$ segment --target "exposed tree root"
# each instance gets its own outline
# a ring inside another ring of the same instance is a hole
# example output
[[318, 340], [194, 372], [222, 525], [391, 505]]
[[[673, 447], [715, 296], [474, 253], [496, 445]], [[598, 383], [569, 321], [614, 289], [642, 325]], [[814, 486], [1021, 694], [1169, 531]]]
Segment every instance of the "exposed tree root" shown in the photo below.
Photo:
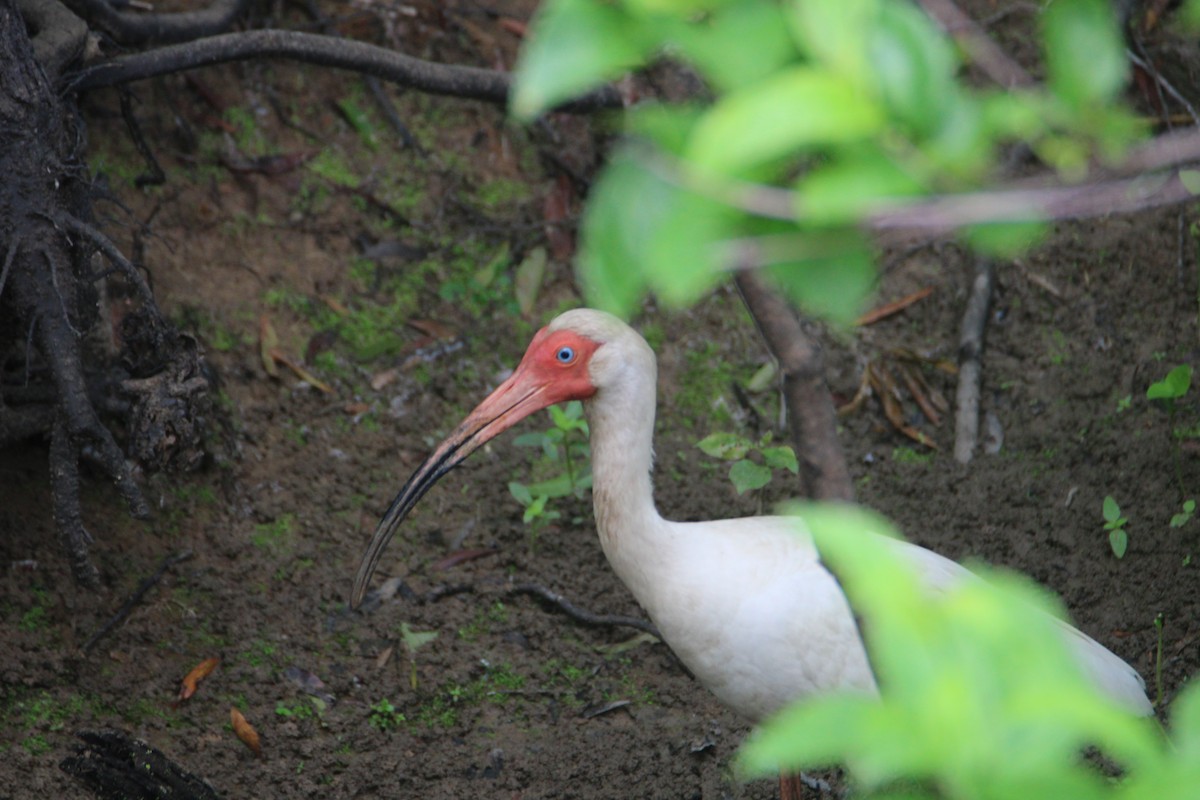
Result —
[[143, 740], [134, 738], [121, 731], [109, 729], [101, 731], [82, 731], [76, 734], [85, 744], [77, 748], [76, 754], [65, 758], [60, 764], [61, 769], [103, 800], [219, 800], [219, 794], [205, 780], [189, 772]]
[[[86, 459], [112, 480], [134, 517], [146, 518], [150, 512], [134, 476], [134, 467], [100, 416], [100, 411], [118, 411], [130, 433], [133, 452], [146, 467], [193, 467], [200, 459], [207, 384], [196, 343], [164, 322], [145, 278], [106, 236], [89, 224], [91, 188], [79, 156], [84, 141], [75, 110], [53, 88], [54, 73], [36, 61], [26, 27], [55, 39], [52, 31], [25, 24], [14, 0], [0, 0], [0, 175], [0, 252], [4, 253], [0, 271], [0, 446], [41, 434], [48, 434], [53, 517], [75, 579], [84, 586], [96, 586], [99, 576], [89, 557], [90, 536], [80, 504], [80, 463]], [[141, 307], [126, 317], [121, 328], [121, 364], [95, 346], [89, 334], [99, 321], [94, 254], [99, 252], [135, 291]], [[51, 1], [22, 0], [22, 8], [35, 6], [40, 19], [63, 20], [68, 12], [53, 9]], [[75, 46], [74, 35], [47, 50], [57, 60]]]

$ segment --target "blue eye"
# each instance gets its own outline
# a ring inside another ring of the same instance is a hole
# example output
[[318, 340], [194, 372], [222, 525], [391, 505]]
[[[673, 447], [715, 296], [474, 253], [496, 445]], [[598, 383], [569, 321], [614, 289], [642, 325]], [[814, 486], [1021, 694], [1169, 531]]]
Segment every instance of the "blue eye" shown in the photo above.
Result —
[[574, 349], [568, 346], [562, 346], [556, 353], [556, 358], [559, 363], [568, 364], [572, 362], [575, 358], [575, 353]]

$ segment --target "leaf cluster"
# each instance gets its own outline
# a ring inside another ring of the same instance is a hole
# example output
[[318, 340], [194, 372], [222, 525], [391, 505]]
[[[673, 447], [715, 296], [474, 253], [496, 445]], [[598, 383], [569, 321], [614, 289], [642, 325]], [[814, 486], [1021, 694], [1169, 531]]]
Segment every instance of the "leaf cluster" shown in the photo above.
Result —
[[[785, 469], [794, 474], [798, 474], [798, 463], [793, 449], [786, 445], [771, 445], [772, 437], [769, 433], [757, 442], [737, 434], [725, 432], [716, 432], [697, 442], [697, 447], [710, 456], [731, 462], [729, 477], [739, 494], [760, 489], [770, 482], [776, 469]], [[756, 452], [761, 463], [750, 458]]]
[[[802, 701], [767, 724], [742, 750], [742, 765], [752, 773], [844, 764], [861, 798], [951, 798], [955, 800], [1015, 800], [1028, 798], [1163, 799], [1193, 797], [1200, 780], [1200, 687], [1193, 686], [1177, 699], [1172, 712], [1173, 729], [1169, 742], [1153, 719], [1134, 716], [1096, 689], [1070, 651], [1058, 620], [1059, 610], [1045, 593], [1021, 577], [993, 570], [979, 572], [983, 580], [966, 580], [936, 593], [915, 578], [911, 562], [864, 531], [891, 532], [887, 522], [860, 509], [842, 506], [797, 505], [799, 528], [812, 535], [824, 561], [834, 569], [864, 622], [865, 640], [882, 690], [879, 697], [841, 693]], [[1119, 780], [1110, 779], [1082, 752], [1094, 747], [1123, 773]]]
[[[648, 291], [674, 307], [694, 303], [734, 269], [760, 267], [801, 306], [828, 319], [847, 323], [859, 312], [875, 280], [872, 249], [859, 229], [862, 220], [929, 195], [971, 191], [993, 176], [1001, 146], [1020, 141], [1065, 175], [1081, 175], [1092, 159], [1114, 159], [1142, 130], [1132, 115], [1114, 104], [1128, 77], [1124, 46], [1112, 8], [1103, 0], [1055, 0], [1040, 16], [1046, 83], [1011, 89], [981, 88], [963, 81], [960, 51], [937, 25], [912, 3], [898, 0], [551, 0], [543, 4], [517, 68], [512, 110], [526, 119], [594, 86], [664, 57], [688, 63], [706, 83], [707, 99], [676, 105], [645, 103], [627, 116], [628, 143], [616, 153], [596, 186], [583, 222], [580, 267], [590, 303], [627, 315]], [[1027, 246], [1043, 229], [1030, 218], [962, 231], [973, 246], [1003, 254]]]

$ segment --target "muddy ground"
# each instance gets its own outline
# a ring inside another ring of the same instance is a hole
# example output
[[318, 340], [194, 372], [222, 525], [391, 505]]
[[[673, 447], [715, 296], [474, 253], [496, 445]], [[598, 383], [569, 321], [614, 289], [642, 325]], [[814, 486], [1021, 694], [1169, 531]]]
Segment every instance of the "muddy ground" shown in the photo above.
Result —
[[[106, 229], [133, 253], [140, 239], [157, 296], [176, 321], [199, 337], [221, 380], [209, 464], [200, 474], [144, 478], [157, 512], [149, 524], [132, 521], [103, 481], [87, 486], [84, 507], [105, 589], [92, 594], [75, 588], [51, 523], [44, 442], [0, 452], [0, 798], [89, 797], [57, 768], [79, 730], [113, 725], [145, 739], [231, 797], [770, 798], [772, 781], [738, 782], [729, 764], [747, 729], [691, 681], [663, 644], [633, 640], [636, 630], [582, 625], [510, 585], [537, 582], [595, 613], [641, 615], [602, 558], [585, 499], [559, 504], [561, 515], [534, 538], [506, 484], [548, 476], [537, 451], [503, 437], [439, 484], [407, 522], [380, 565], [393, 593], [363, 614], [345, 609], [352, 575], [377, 518], [424, 454], [514, 365], [535, 327], [581, 300], [558, 227], [545, 225], [548, 196], [577, 215], [580, 187], [603, 152], [602, 125], [562, 116], [524, 132], [487, 105], [387, 91], [421, 148], [404, 147], [358, 78], [287, 64], [240, 64], [136, 86], [143, 131], [167, 173], [163, 186], [134, 188], [143, 166], [121, 124], [117, 94], [99, 91], [85, 100], [93, 159], [116, 200], [99, 206]], [[1200, 520], [1173, 529], [1168, 522], [1200, 485], [1200, 461], [1185, 438], [1178, 481], [1171, 430], [1196, 423], [1194, 402], [1175, 419], [1145, 400], [1146, 385], [1197, 356], [1197, 211], [1189, 208], [1059, 227], [1048, 242], [1017, 263], [1000, 266], [984, 362], [984, 405], [1003, 429], [1002, 449], [963, 468], [951, 458], [952, 424], [931, 425], [910, 401], [910, 419], [940, 445], [935, 452], [899, 436], [873, 401], [843, 419], [842, 437], [862, 501], [892, 517], [911, 539], [958, 559], [978, 559], [1024, 572], [1060, 594], [1079, 626], [1140, 669], [1154, 698], [1155, 616], [1164, 615], [1164, 706], [1200, 666]], [[687, 313], [669, 313], [648, 305], [635, 321], [660, 354], [657, 496], [664, 514], [685, 520], [749, 514], [792, 493], [793, 483], [782, 475], [759, 497], [738, 497], [720, 465], [694, 446], [714, 430], [759, 436], [776, 428], [777, 397], [740, 390], [768, 357], [737, 297], [724, 290]], [[953, 360], [972, 264], [953, 244], [885, 256], [880, 303], [929, 286], [934, 293], [897, 317], [827, 340], [829, 376], [840, 403], [852, 398], [868, 361], [899, 367], [894, 349]], [[512, 35], [485, 18], [395, 20], [369, 14], [352, 20], [426, 58], [511, 67]], [[81, 647], [164, 558], [187, 549], [192, 557], [168, 569], [127, 619], [85, 654]], [[530, 313], [519, 310], [513, 271], [538, 246], [552, 257]], [[285, 366], [267, 375], [259, 342], [268, 324], [282, 353], [302, 363], [331, 390], [316, 389]], [[1114, 558], [1100, 511], [1110, 493], [1128, 518], [1129, 552]], [[264, 760], [256, 759], [230, 732], [229, 708], [238, 707], [261, 735]], [[175, 706], [180, 679], [204, 658], [222, 661], [189, 702]], [[953, 398], [954, 379], [926, 364], [920, 368], [936, 390]], [[517, 432], [545, 431], [551, 420], [540, 414]], [[404, 632], [437, 635], [406, 649]], [[118, 290], [107, 301], [116, 317], [126, 306]], [[481, 558], [444, 559], [487, 547]]]

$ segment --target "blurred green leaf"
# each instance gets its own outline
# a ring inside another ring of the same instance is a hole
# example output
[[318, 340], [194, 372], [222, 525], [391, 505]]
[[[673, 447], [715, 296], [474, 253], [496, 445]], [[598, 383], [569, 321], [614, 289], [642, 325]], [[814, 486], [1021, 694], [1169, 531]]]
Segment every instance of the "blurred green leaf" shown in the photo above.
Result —
[[872, 21], [878, 15], [881, 0], [840, 0], [836, 2], [793, 2], [785, 4], [791, 31], [799, 45], [817, 61], [860, 87], [872, 84], [866, 52], [866, 33]]
[[513, 481], [507, 485], [512, 496], [523, 506], [529, 506], [533, 501], [533, 497], [528, 487], [519, 482]]
[[1048, 234], [1049, 228], [1046, 223], [1038, 221], [994, 223], [970, 226], [962, 231], [963, 238], [974, 248], [984, 254], [1000, 258], [1014, 258], [1037, 243]]
[[708, 455], [724, 460], [734, 460], [743, 459], [753, 446], [752, 442], [744, 436], [728, 432], [718, 432], [709, 435], [697, 442], [696, 446]]
[[729, 472], [729, 476], [739, 494], [759, 489], [766, 485], [773, 478], [771, 469], [748, 460], [741, 460], [732, 464]]
[[1128, 63], [1114, 8], [1107, 0], [1053, 0], [1042, 14], [1043, 43], [1050, 86], [1076, 112], [1091, 112], [1100, 106], [1111, 102], [1124, 85], [1128, 72]]
[[798, 215], [807, 221], [824, 223], [857, 221], [865, 211], [878, 206], [881, 201], [921, 194], [921, 184], [874, 145], [846, 149], [833, 158], [809, 171], [800, 182], [797, 189]]
[[858, 789], [867, 797], [892, 796], [896, 785], [938, 787], [938, 796], [967, 800], [1038, 797], [1109, 797], [1110, 782], [1077, 754], [1093, 743], [1110, 755], [1137, 766], [1155, 764], [1162, 754], [1153, 721], [1135, 718], [1101, 697], [1083, 675], [1052, 615], [1057, 608], [1044, 592], [1018, 576], [989, 571], [931, 593], [916, 578], [913, 554], [871, 536], [869, 532], [890, 534], [888, 523], [861, 509], [830, 504], [797, 504], [798, 527], [812, 534], [823, 563], [830, 565], [865, 624], [863, 630], [883, 695], [837, 694], [808, 699], [779, 714], [742, 748], [741, 764], [758, 774], [783, 768], [792, 771], [837, 763], [846, 765]]
[[648, 36], [645, 28], [634, 23], [620, 5], [592, 0], [546, 0], [531, 24], [530, 35], [516, 66], [510, 105], [513, 115], [522, 120], [529, 120], [557, 104], [580, 94], [639, 65], [653, 47], [653, 37]]
[[679, 24], [673, 35], [682, 54], [693, 62], [719, 92], [726, 92], [750, 85], [764, 79], [797, 57], [796, 45], [788, 33], [783, 8], [779, 3], [766, 0], [750, 0], [746, 2], [731, 3], [698, 21]]
[[1104, 498], [1102, 505], [1102, 513], [1105, 520], [1110, 523], [1114, 523], [1118, 521], [1121, 515], [1121, 510], [1118, 504], [1110, 494]]
[[697, 125], [687, 151], [687, 158], [707, 173], [740, 174], [747, 169], [799, 153], [814, 146], [857, 141], [879, 132], [885, 122], [882, 110], [866, 93], [835, 73], [800, 65], [783, 70], [768, 78], [719, 99]]
[[840, 324], [850, 324], [863, 310], [875, 284], [875, 270], [872, 256], [857, 239], [847, 238], [843, 252], [834, 255], [810, 258], [794, 262], [774, 265], [765, 270], [772, 280], [786, 295], [808, 312]]
[[638, 160], [631, 149], [616, 156], [594, 191], [582, 227], [580, 269], [588, 303], [622, 316], [631, 313], [645, 288], [653, 291], [668, 305], [680, 306], [692, 303], [725, 278], [718, 241], [732, 233], [731, 222], [736, 212], [729, 207], [674, 186]]
[[902, 2], [884, 2], [867, 38], [867, 54], [877, 82], [889, 110], [910, 129], [924, 138], [939, 128], [959, 90], [954, 78], [957, 67], [955, 56], [945, 36], [934, 27], [928, 15], [913, 5]]

